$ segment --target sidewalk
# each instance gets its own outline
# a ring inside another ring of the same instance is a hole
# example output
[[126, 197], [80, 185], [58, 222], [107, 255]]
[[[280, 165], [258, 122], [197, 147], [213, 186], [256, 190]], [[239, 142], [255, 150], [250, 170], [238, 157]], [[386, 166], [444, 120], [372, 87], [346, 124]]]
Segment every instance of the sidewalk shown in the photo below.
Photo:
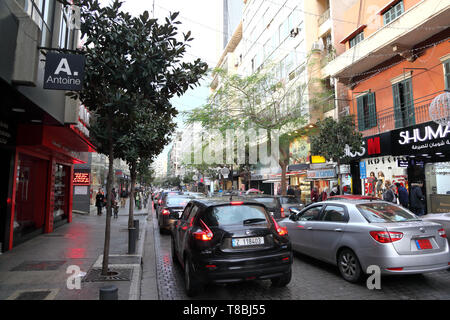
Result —
[[66, 224], [56, 229], [53, 233], [41, 235], [17, 246], [12, 250], [0, 255], [0, 300], [11, 299], [41, 300], [45, 299], [68, 300], [99, 300], [99, 288], [110, 285], [114, 285], [118, 287], [119, 300], [134, 300], [140, 298], [140, 289], [142, 273], [142, 259], [147, 228], [146, 214], [151, 211], [151, 207], [134, 211], [135, 219], [139, 220], [140, 233], [135, 255], [128, 255], [128, 202], [125, 208], [120, 208], [118, 219], [111, 218], [111, 228], [109, 269], [119, 272], [114, 281], [104, 281], [100, 282], [93, 278], [91, 273], [82, 278], [81, 289], [69, 289], [68, 284], [81, 283], [75, 276], [75, 271], [69, 269], [78, 267], [82, 272], [87, 273], [94, 268], [101, 268], [104, 244], [106, 215], [104, 210], [103, 216], [97, 216], [96, 209], [92, 215], [84, 215], [74, 214], [72, 223]]

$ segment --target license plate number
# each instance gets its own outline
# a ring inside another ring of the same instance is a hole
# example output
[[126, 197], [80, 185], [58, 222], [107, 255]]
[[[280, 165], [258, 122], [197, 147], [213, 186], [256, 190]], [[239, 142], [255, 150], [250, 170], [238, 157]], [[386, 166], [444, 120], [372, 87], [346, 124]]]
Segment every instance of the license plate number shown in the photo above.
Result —
[[232, 239], [232, 246], [234, 247], [249, 246], [260, 245], [264, 244], [264, 238], [262, 237], [251, 237], [247, 238], [238, 238]]
[[418, 249], [420, 250], [427, 249], [432, 249], [432, 245], [429, 239], [419, 239], [421, 240], [416, 240], [416, 244]]

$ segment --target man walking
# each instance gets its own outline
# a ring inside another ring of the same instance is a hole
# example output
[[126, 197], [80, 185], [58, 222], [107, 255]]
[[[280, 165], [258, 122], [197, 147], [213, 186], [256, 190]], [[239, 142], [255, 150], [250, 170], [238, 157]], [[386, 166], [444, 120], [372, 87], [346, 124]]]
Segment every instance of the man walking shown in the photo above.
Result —
[[398, 198], [400, 203], [404, 208], [408, 208], [409, 201], [409, 197], [407, 189], [399, 183], [396, 183], [398, 194]]

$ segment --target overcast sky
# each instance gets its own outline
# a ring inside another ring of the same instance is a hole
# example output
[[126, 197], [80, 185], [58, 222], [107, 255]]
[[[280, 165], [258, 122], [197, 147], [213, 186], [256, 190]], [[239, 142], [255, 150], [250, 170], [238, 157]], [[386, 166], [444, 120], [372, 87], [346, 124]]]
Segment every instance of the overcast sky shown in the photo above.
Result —
[[[179, 27], [180, 32], [185, 32], [190, 31], [194, 40], [190, 42], [190, 46], [185, 54], [185, 58], [194, 60], [200, 58], [209, 65], [210, 68], [214, 68], [221, 53], [222, 34], [221, 27], [221, 16], [222, 0], [123, 0], [122, 9], [135, 16], [139, 15], [145, 11], [149, 12], [151, 17], [162, 19], [169, 15], [169, 12], [180, 12], [178, 19], [182, 24]], [[175, 98], [171, 101], [178, 111], [184, 111], [192, 109], [205, 103], [210, 93], [209, 86], [210, 82], [210, 78], [205, 78], [202, 82], [200, 87], [187, 91], [185, 95], [180, 98]], [[177, 117], [178, 128], [182, 127], [181, 117]], [[107, 5], [112, 0], [101, 0], [102, 5]], [[166, 157], [169, 148], [167, 147], [161, 156]]]

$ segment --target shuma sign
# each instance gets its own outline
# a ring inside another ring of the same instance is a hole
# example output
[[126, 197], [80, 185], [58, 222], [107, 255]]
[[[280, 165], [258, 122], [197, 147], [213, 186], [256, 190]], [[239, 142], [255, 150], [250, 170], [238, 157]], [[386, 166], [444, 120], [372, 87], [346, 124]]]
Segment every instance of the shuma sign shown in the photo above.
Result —
[[44, 89], [64, 90], [73, 91], [79, 91], [82, 89], [84, 72], [85, 60], [84, 55], [76, 54], [67, 54], [48, 52], [46, 58], [44, 81]]

